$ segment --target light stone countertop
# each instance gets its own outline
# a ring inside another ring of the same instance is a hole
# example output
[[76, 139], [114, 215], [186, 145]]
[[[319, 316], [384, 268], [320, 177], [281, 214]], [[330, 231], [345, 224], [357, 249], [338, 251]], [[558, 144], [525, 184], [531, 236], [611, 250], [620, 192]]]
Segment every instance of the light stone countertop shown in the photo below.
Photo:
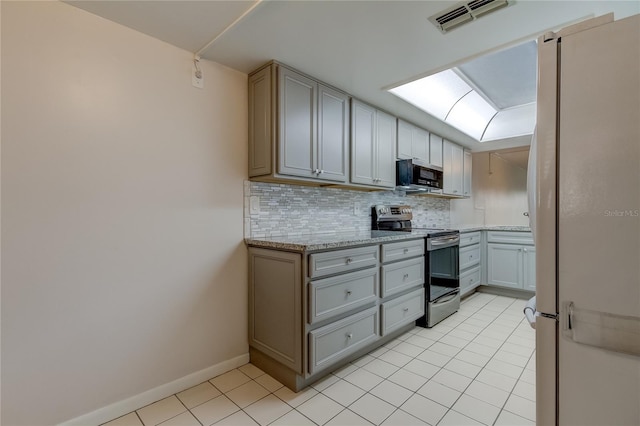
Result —
[[[352, 247], [421, 238], [425, 237], [418, 232], [414, 233], [386, 231], [350, 231], [344, 232], [313, 233], [289, 236], [254, 237], [245, 239], [246, 245], [256, 247], [290, 251], [304, 253], [326, 250]], [[472, 225], [471, 226], [453, 227], [462, 233], [475, 231], [488, 230], [530, 232], [530, 228], [522, 226], [494, 226]]]
[[317, 233], [293, 236], [283, 236], [246, 238], [245, 243], [249, 246], [275, 249], [291, 251], [303, 253], [324, 250], [340, 248], [346, 248], [358, 246], [414, 239], [425, 237], [415, 233], [384, 231], [354, 231], [352, 232], [337, 232]]

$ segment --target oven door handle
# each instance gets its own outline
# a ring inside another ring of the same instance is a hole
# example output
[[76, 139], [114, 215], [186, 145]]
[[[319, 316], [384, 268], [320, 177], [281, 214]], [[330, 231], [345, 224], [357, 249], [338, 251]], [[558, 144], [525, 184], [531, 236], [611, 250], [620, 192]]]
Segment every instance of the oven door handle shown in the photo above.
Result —
[[458, 245], [460, 240], [459, 234], [451, 237], [446, 238], [428, 239], [429, 244], [428, 245], [428, 250], [435, 248], [443, 248]]
[[458, 296], [458, 292], [455, 292], [455, 293], [441, 297], [442, 298], [437, 299], [433, 302], [432, 303], [438, 305], [436, 304], [440, 304], [448, 302], [454, 299]]

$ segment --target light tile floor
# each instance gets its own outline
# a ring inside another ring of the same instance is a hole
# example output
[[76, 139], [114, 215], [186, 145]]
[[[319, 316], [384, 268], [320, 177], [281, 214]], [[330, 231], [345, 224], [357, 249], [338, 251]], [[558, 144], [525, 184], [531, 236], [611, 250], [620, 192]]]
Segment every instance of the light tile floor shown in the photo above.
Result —
[[416, 327], [403, 335], [329, 375], [324, 379], [296, 394], [253, 365], [248, 364], [107, 423], [108, 426], [139, 425], [186, 426], [233, 425], [461, 425], [535, 425], [535, 333], [523, 317], [524, 300], [480, 293], [476, 293], [463, 301], [460, 311], [430, 329]]

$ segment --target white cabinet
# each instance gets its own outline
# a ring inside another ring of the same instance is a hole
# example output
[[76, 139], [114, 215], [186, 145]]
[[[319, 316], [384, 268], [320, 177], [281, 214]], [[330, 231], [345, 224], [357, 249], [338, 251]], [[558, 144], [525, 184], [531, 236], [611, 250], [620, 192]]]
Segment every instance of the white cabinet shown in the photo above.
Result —
[[429, 141], [430, 139], [430, 155], [429, 160], [431, 165], [442, 168], [443, 166], [443, 141], [442, 137], [434, 134], [430, 134]]
[[468, 294], [481, 284], [481, 231], [472, 231], [470, 232], [462, 232], [460, 236], [459, 261], [459, 271], [460, 289], [461, 297]]
[[527, 232], [513, 232], [487, 231], [487, 284], [531, 291], [535, 291], [535, 248], [532, 244], [531, 233]]
[[462, 147], [447, 140], [443, 140], [443, 193], [448, 195], [463, 196], [463, 178], [464, 168], [463, 163], [464, 159]]
[[472, 155], [470, 151], [464, 150], [463, 159], [463, 197], [471, 197], [472, 191]]
[[523, 289], [535, 292], [536, 290], [536, 251], [535, 247], [531, 246], [524, 246], [523, 249]]
[[402, 159], [412, 159], [412, 163], [424, 166], [429, 166], [429, 132], [403, 120], [398, 119], [397, 128], [397, 158]]
[[391, 188], [395, 187], [396, 133], [396, 118], [375, 108], [356, 100], [352, 100], [351, 127], [351, 183], [375, 187]]
[[311, 78], [276, 63], [272, 63], [249, 75], [249, 177], [272, 181], [276, 180], [325, 181], [346, 183], [348, 174], [349, 98], [347, 94], [331, 88]]

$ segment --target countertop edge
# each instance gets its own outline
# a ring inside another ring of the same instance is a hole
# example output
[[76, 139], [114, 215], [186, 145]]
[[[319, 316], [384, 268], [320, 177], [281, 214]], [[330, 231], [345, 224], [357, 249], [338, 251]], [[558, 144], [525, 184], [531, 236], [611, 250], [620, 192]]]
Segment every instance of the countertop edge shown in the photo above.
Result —
[[245, 244], [252, 247], [267, 248], [303, 253], [307, 253], [326, 250], [372, 245], [389, 242], [393, 242], [416, 239], [420, 239], [425, 237], [404, 233], [397, 233], [398, 235], [370, 238], [357, 238], [347, 240], [323, 243], [312, 243], [308, 244], [294, 243], [264, 239], [245, 238]]

